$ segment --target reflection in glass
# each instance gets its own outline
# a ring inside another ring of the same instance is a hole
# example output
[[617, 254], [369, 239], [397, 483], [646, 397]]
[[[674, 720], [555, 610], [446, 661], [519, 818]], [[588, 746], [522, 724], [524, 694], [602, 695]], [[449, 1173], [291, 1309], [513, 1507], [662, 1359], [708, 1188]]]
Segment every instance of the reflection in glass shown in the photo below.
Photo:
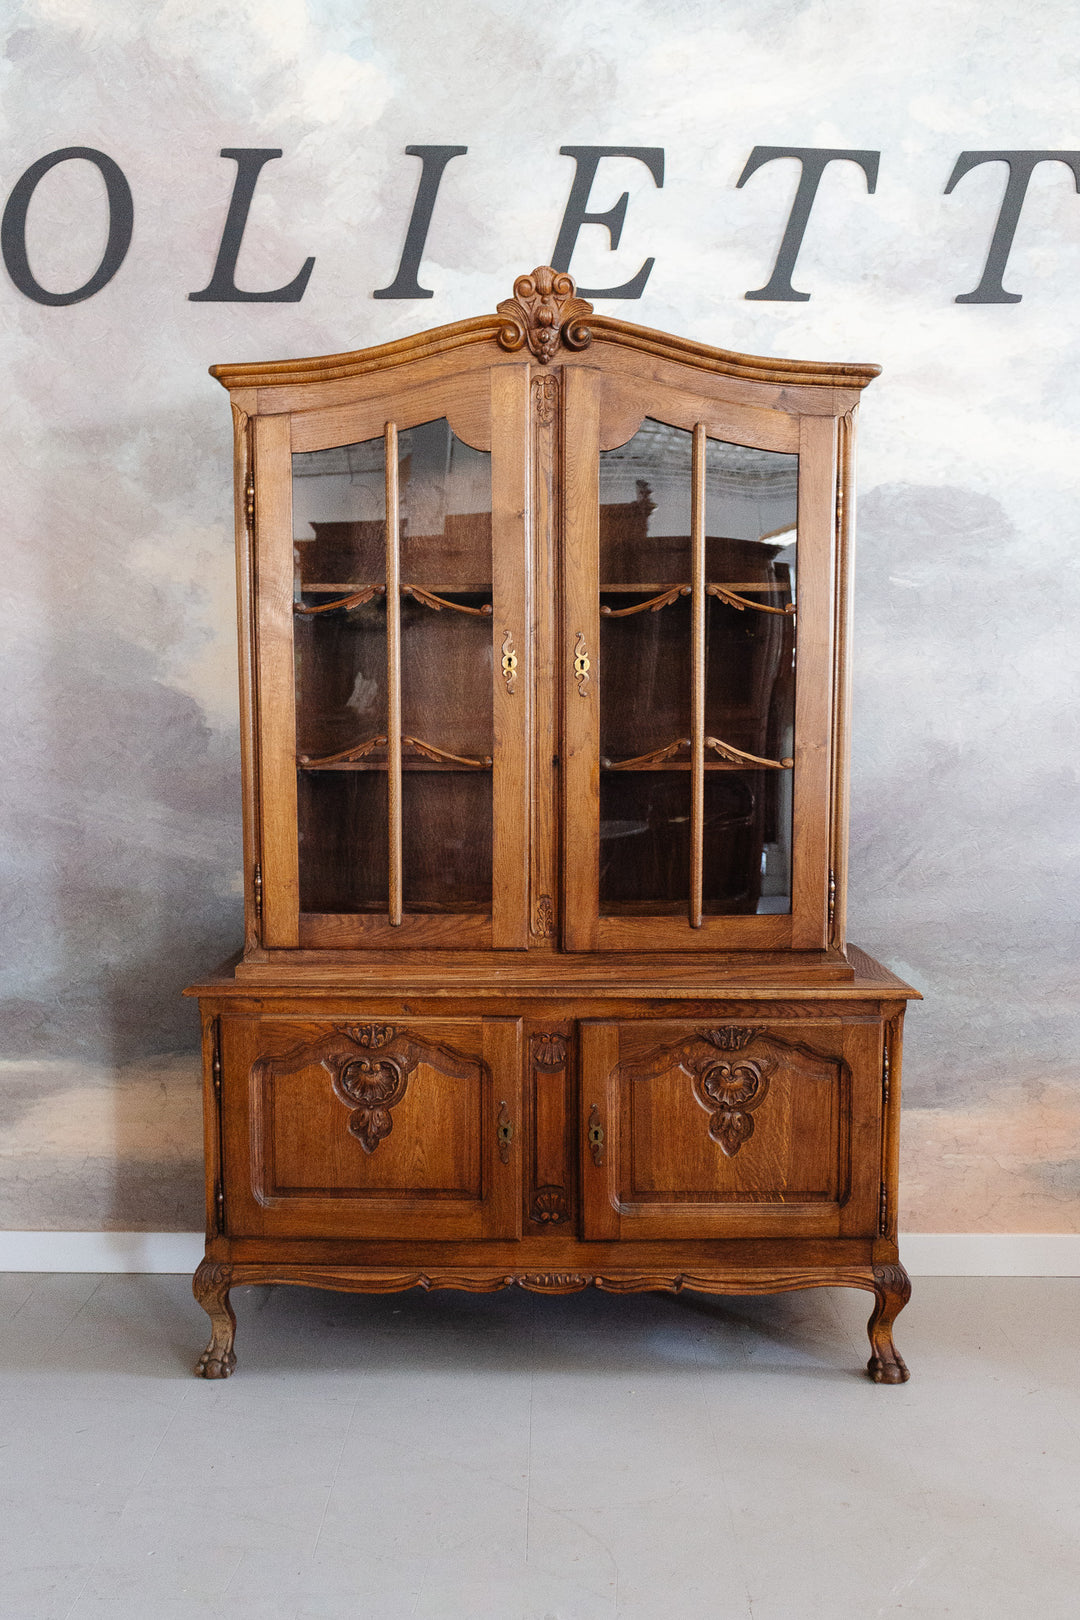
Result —
[[440, 913], [490, 911], [492, 843], [491, 457], [462, 443], [444, 418], [398, 434], [399, 601], [387, 604], [385, 439], [293, 455], [296, 694], [301, 911], [387, 912], [390, 846], [388, 608], [400, 624], [401, 844], [405, 911]]
[[[607, 914], [687, 914], [691, 861], [691, 509], [693, 433], [647, 418], [629, 443], [600, 455], [601, 733], [600, 909]], [[794, 620], [798, 458], [708, 439], [705, 443], [705, 787], [701, 835], [703, 854], [702, 910], [712, 915], [790, 912], [792, 773], [789, 764], [794, 752]]]

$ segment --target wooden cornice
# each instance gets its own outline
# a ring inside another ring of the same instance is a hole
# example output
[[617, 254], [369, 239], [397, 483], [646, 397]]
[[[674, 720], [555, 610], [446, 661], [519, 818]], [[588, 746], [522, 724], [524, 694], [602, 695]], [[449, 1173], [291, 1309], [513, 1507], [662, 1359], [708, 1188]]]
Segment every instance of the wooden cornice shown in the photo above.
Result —
[[718, 348], [594, 313], [591, 305], [576, 297], [572, 279], [543, 266], [516, 280], [513, 299], [501, 302], [497, 311], [361, 350], [305, 359], [216, 365], [209, 372], [227, 389], [305, 385], [353, 377], [488, 342], [512, 352], [527, 347], [542, 365], [565, 356], [563, 350], [583, 350], [595, 343], [612, 344], [718, 375], [770, 384], [862, 389], [880, 373], [878, 365], [805, 361], [747, 355]]

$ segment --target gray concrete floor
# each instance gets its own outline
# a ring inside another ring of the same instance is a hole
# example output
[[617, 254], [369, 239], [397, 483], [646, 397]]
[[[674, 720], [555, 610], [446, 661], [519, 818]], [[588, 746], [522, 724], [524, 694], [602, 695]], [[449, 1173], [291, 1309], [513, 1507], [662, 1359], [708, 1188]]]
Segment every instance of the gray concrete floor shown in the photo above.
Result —
[[1080, 1598], [1080, 1280], [920, 1280], [896, 1337], [914, 1375], [904, 1387], [874, 1387], [862, 1373], [869, 1295], [824, 1290], [748, 1301], [659, 1296], [403, 1295], [368, 1298], [266, 1288], [236, 1290], [239, 1372], [225, 1384], [191, 1377], [206, 1322], [181, 1276], [0, 1275], [0, 1615], [5, 1620], [632, 1620], [857, 1620], [889, 1615], [966, 1620], [1077, 1620]]

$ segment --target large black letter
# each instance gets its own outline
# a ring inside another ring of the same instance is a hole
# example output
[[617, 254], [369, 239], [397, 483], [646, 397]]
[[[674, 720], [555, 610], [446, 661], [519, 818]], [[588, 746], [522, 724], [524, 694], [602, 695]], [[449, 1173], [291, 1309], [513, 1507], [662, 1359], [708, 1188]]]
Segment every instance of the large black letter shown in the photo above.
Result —
[[454, 156], [466, 154], [468, 148], [464, 146], [436, 146], [430, 147], [411, 145], [406, 147], [406, 154], [422, 157], [422, 170], [400, 262], [395, 280], [390, 286], [374, 291], [372, 296], [377, 299], [408, 299], [431, 298], [434, 293], [419, 286], [418, 273], [438, 191], [446, 165]]
[[950, 194], [959, 180], [973, 168], [989, 162], [1005, 162], [1009, 168], [1009, 176], [981, 280], [973, 292], [955, 297], [955, 302], [966, 304], [1020, 303], [1022, 295], [1004, 292], [1002, 281], [1030, 178], [1035, 167], [1044, 162], [1055, 161], [1063, 163], [1072, 170], [1076, 189], [1080, 192], [1080, 151], [1020, 151], [964, 151], [958, 158], [944, 193]]
[[[96, 149], [71, 147], [54, 151], [32, 164], [16, 183], [7, 202], [0, 227], [0, 247], [7, 270], [16, 287], [29, 298], [40, 304], [52, 306], [70, 305], [93, 296], [110, 281], [122, 264], [130, 243], [133, 226], [133, 198], [126, 178], [114, 160]], [[31, 271], [26, 250], [26, 227], [29, 204], [38, 183], [47, 172], [60, 163], [72, 159], [83, 159], [96, 165], [105, 181], [109, 212], [109, 231], [105, 251], [96, 271], [80, 288], [68, 293], [53, 293], [42, 288]]]
[[[664, 186], [664, 150], [659, 148], [632, 148], [593, 146], [563, 146], [559, 154], [574, 157], [577, 166], [575, 176], [551, 261], [552, 268], [563, 273], [568, 272], [580, 229], [584, 225], [603, 225], [608, 229], [612, 252], [618, 248], [630, 196], [626, 191], [612, 208], [603, 213], [587, 212], [587, 205], [599, 162], [604, 157], [630, 157], [648, 166], [658, 190]], [[578, 289], [578, 295], [585, 298], [634, 299], [641, 297], [655, 260], [650, 256], [631, 280], [616, 288]]]
[[744, 293], [747, 300], [790, 301], [809, 301], [811, 295], [793, 290], [791, 279], [822, 174], [831, 161], [846, 160], [859, 164], [866, 177], [868, 194], [874, 194], [876, 187], [880, 152], [867, 150], [787, 148], [755, 146], [737, 183], [738, 190], [760, 166], [779, 158], [794, 157], [800, 161], [802, 173], [772, 275], [765, 287]]
[[299, 302], [303, 296], [315, 262], [310, 256], [292, 282], [277, 289], [263, 292], [240, 291], [235, 284], [235, 270], [251, 203], [258, 177], [265, 162], [282, 157], [282, 149], [239, 149], [221, 149], [220, 156], [238, 163], [233, 192], [213, 274], [207, 287], [187, 296], [192, 301], [253, 302]]

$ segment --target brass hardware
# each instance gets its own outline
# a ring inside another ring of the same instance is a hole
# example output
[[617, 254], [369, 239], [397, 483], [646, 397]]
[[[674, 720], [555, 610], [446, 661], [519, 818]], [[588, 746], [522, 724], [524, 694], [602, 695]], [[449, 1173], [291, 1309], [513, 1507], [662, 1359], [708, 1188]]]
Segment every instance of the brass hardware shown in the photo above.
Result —
[[879, 1212], [879, 1235], [888, 1236], [888, 1190], [886, 1184], [882, 1182], [881, 1186]]
[[514, 1136], [514, 1128], [510, 1118], [507, 1101], [503, 1100], [500, 1105], [496, 1135], [500, 1160], [504, 1165], [509, 1162], [511, 1144]]
[[586, 696], [588, 687], [590, 683], [590, 672], [591, 666], [584, 634], [579, 631], [577, 635], [574, 653], [574, 677], [578, 684], [577, 689], [580, 696]]
[[248, 471], [245, 487], [245, 521], [249, 533], [253, 533], [255, 518], [255, 488], [253, 471]]
[[598, 1106], [594, 1103], [591, 1108], [588, 1125], [587, 1137], [594, 1163], [598, 1167], [602, 1165], [605, 1139], [605, 1132], [601, 1125]]
[[253, 893], [255, 914], [257, 921], [261, 922], [263, 907], [263, 883], [260, 865], [256, 864], [253, 875]]
[[217, 1231], [220, 1235], [225, 1229], [225, 1206], [223, 1189], [219, 1181], [215, 1188], [215, 1208]]
[[888, 1039], [886, 1034], [883, 1053], [883, 1107], [888, 1107], [890, 1097], [891, 1067]]
[[836, 896], [837, 885], [834, 870], [830, 867], [828, 877], [828, 923], [831, 929], [835, 918]]
[[508, 694], [514, 694], [518, 659], [513, 644], [512, 634], [508, 629], [503, 637], [501, 665], [502, 673]]

